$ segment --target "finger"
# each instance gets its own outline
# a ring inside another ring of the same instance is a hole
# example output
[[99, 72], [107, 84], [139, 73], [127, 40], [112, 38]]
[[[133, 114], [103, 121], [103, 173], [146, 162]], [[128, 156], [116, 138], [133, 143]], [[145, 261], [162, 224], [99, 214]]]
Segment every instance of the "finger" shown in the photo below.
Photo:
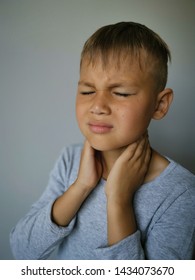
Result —
[[89, 140], [85, 140], [83, 149], [83, 153], [86, 157], [90, 156], [94, 156], [95, 152], [95, 150], [93, 149], [88, 141]]
[[128, 161], [133, 158], [134, 155], [137, 147], [138, 146], [138, 142], [137, 141], [133, 143], [129, 145], [128, 145], [124, 152], [122, 153], [119, 159], [124, 161]]
[[148, 144], [146, 151], [144, 161], [144, 163], [148, 168], [152, 157], [152, 150], [149, 143]]
[[126, 159], [127, 160], [132, 160], [133, 157], [135, 161], [136, 160], [138, 159], [142, 156], [144, 156], [145, 152], [148, 142], [148, 135], [146, 134], [140, 138], [134, 143], [129, 145], [126, 150], [124, 156]]
[[141, 163], [140, 168], [140, 173], [141, 171], [144, 176], [148, 171], [149, 168], [152, 155], [152, 150], [150, 146], [149, 141], [147, 145], [147, 146], [144, 152], [143, 160], [144, 161], [140, 160]]
[[148, 136], [147, 134], [143, 136], [138, 142], [138, 144], [135, 150], [135, 151], [134, 155], [135, 159], [140, 159], [138, 158], [142, 157], [144, 158], [148, 148], [149, 142]]

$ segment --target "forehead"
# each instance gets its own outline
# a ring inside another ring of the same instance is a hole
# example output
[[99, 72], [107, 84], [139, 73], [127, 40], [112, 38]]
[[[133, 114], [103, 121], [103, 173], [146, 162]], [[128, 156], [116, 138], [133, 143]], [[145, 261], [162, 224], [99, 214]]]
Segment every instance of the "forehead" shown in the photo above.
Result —
[[154, 59], [153, 55], [143, 48], [136, 48], [132, 49], [124, 48], [119, 48], [115, 49], [96, 49], [92, 52], [86, 52], [82, 53], [80, 65], [82, 66], [83, 62], [91, 64], [95, 66], [96, 64], [101, 62], [103, 66], [103, 68], [107, 68], [111, 65], [117, 67], [115, 68], [119, 68], [121, 64], [122, 64], [127, 61], [129, 62], [129, 65], [136, 63], [138, 63], [138, 64], [141, 70], [146, 64], [151, 65], [151, 62], [155, 60]]
[[132, 56], [124, 54], [117, 57], [112, 53], [107, 58], [105, 62], [101, 55], [95, 55], [92, 60], [87, 56], [83, 57], [81, 64], [80, 73], [80, 80], [87, 79], [93, 79], [97, 78], [107, 80], [111, 79], [122, 80], [132, 80], [133, 82], [137, 82], [150, 79], [152, 75], [149, 75], [149, 68], [147, 65], [151, 68], [151, 64], [147, 63], [143, 54], [139, 56]]
[[144, 49], [139, 49], [137, 50], [132, 51], [122, 50], [109, 50], [111, 51], [105, 53], [101, 51], [97, 51], [92, 54], [94, 55], [86, 53], [83, 57], [82, 55], [80, 65], [80, 70], [84, 70], [82, 66], [87, 67], [94, 68], [101, 66], [102, 70], [107, 71], [111, 70], [109, 69], [114, 69], [118, 71], [125, 68], [125, 72], [133, 68], [138, 70], [142, 72], [150, 72], [150, 73], [154, 72], [155, 64], [155, 58]]

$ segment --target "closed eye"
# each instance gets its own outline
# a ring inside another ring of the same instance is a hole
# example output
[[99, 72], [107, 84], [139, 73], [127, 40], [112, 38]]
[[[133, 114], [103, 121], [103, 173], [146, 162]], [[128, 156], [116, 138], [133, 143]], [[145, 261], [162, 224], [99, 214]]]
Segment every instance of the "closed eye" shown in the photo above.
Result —
[[122, 97], [128, 97], [134, 94], [126, 93], [118, 92], [114, 92], [115, 95]]
[[95, 93], [94, 91], [81, 91], [80, 94], [85, 95], [89, 95]]

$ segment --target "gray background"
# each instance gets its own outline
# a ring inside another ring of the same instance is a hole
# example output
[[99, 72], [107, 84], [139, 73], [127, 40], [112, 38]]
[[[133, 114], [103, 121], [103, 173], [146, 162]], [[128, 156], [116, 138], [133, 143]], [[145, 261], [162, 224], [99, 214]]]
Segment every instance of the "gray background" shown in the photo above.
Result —
[[24, 215], [34, 201], [38, 199], [47, 184], [49, 173], [62, 148], [66, 145], [82, 141], [82, 137], [77, 127], [74, 110], [74, 106], [79, 69], [79, 58], [81, 49], [84, 42], [96, 29], [104, 25], [121, 21], [134, 21], [142, 23], [151, 28], [162, 36], [171, 48], [173, 57], [168, 84], [175, 91], [175, 98], [171, 110], [164, 120], [151, 122], [150, 137], [153, 147], [177, 161], [195, 173], [195, 133], [194, 129], [195, 113], [195, 88], [194, 84], [195, 63], [194, 58], [195, 44], [194, 40], [195, 12], [195, 0], [165, 0], [161, 1], [153, 0], [36, 0], [0, 0], [0, 259], [12, 259], [8, 238], [10, 230], [19, 218]]

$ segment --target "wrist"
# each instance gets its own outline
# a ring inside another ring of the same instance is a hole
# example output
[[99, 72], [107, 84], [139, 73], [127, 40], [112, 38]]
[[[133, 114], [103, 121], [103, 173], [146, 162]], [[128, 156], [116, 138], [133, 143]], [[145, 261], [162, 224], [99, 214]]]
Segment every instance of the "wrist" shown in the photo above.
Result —
[[83, 183], [77, 179], [76, 180], [72, 185], [72, 188], [76, 190], [78, 194], [79, 193], [81, 195], [83, 195], [87, 197], [93, 189], [94, 187], [89, 186]]
[[132, 194], [125, 195], [123, 194], [118, 195], [112, 194], [108, 194], [106, 195], [107, 199], [107, 203], [111, 204], [109, 205], [113, 205], [120, 207], [126, 207], [126, 208], [130, 207], [133, 203], [133, 199], [134, 195]]
[[117, 200], [113, 199], [107, 199], [107, 207], [111, 212], [112, 210], [116, 213], [117, 212], [123, 214], [121, 213], [126, 213], [131, 212], [133, 208], [133, 204], [131, 200], [126, 200], [126, 201], [118, 199]]
[[134, 233], [137, 229], [137, 227], [134, 213], [133, 204], [130, 202], [123, 203], [118, 201], [108, 200], [107, 203], [107, 209], [108, 229], [108, 243], [110, 246], [117, 243], [118, 242], [130, 235]]

